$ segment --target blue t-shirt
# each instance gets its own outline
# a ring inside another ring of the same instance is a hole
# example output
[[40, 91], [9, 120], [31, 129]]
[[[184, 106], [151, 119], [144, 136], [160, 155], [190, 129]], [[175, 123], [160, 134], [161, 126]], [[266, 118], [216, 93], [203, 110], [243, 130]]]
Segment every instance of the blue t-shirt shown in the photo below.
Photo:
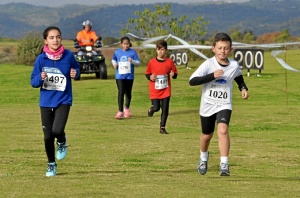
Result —
[[[115, 51], [113, 56], [112, 59], [113, 60], [117, 62], [118, 66], [115, 73], [115, 78], [118, 79], [130, 79], [130, 80], [134, 79], [134, 65], [132, 64], [130, 64], [130, 69], [125, 71], [128, 71], [126, 72], [122, 72], [121, 69], [121, 67], [125, 66], [128, 61], [129, 56], [130, 57], [134, 60], [136, 61], [140, 61], [138, 55], [136, 51], [130, 48], [128, 50], [124, 51], [124, 50], [120, 48]], [[129, 71], [131, 72], [127, 73]]]
[[[70, 74], [71, 68], [76, 69], [76, 77], [80, 76], [80, 67], [78, 63], [75, 59], [73, 53], [70, 51], [65, 49], [62, 58], [58, 60], [52, 60], [47, 57], [45, 53], [40, 54], [36, 59], [33, 70], [31, 76], [31, 83], [32, 87], [36, 88], [40, 88], [40, 104], [39, 102], [40, 107], [44, 107], [55, 108], [62, 104], [72, 105], [72, 86]], [[42, 81], [41, 74], [44, 70], [47, 74], [47, 78]]]

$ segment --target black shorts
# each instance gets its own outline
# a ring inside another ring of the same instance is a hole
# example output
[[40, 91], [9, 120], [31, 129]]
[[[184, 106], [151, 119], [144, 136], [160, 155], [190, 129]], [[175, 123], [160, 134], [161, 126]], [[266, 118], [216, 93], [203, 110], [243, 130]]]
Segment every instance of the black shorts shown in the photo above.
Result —
[[231, 110], [225, 109], [227, 110], [222, 110], [219, 112], [212, 115], [208, 117], [206, 117], [200, 116], [200, 118], [202, 129], [202, 133], [205, 134], [210, 134], [214, 132], [215, 126], [215, 122], [220, 123], [224, 123], [228, 125], [229, 125], [230, 120], [231, 116]]

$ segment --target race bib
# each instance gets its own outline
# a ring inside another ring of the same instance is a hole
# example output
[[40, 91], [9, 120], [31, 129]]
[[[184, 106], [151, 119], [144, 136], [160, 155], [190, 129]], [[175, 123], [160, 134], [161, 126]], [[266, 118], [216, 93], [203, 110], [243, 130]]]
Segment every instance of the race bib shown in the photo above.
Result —
[[127, 62], [118, 62], [118, 68], [119, 74], [126, 74], [131, 73], [131, 65], [129, 61], [125, 61]]
[[230, 88], [229, 86], [224, 84], [219, 84], [214, 83], [210, 84], [205, 93], [205, 102], [209, 103], [210, 104], [229, 104], [230, 102]]
[[158, 75], [156, 76], [155, 85], [155, 89], [159, 90], [164, 89], [168, 87], [168, 80], [167, 75]]
[[45, 67], [43, 71], [44, 71], [47, 73], [47, 77], [44, 80], [44, 82], [42, 88], [48, 90], [64, 91], [66, 87], [66, 78], [59, 69], [55, 68], [53, 68]]

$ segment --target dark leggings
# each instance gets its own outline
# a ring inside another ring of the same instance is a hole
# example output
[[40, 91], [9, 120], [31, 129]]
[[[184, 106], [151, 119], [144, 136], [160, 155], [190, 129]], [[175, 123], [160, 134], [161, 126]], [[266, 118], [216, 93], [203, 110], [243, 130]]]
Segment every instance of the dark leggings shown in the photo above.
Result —
[[124, 97], [125, 95], [126, 99], [125, 107], [128, 108], [130, 107], [131, 97], [132, 99], [132, 94], [133, 80], [117, 79], [116, 78], [116, 82], [118, 90], [118, 103], [119, 111], [122, 112], [123, 112], [124, 104]]
[[158, 99], [151, 99], [152, 104], [152, 108], [151, 106], [153, 112], [157, 112], [161, 109], [160, 108], [162, 109], [161, 118], [160, 127], [165, 127], [166, 125], [167, 120], [169, 112], [169, 107], [170, 97], [166, 97], [168, 98]]
[[59, 143], [65, 142], [65, 128], [67, 121], [70, 109], [70, 105], [61, 105], [56, 108], [48, 108], [42, 107], [40, 108], [41, 112], [42, 127], [44, 134], [44, 140], [46, 153], [48, 158], [48, 162], [55, 162], [55, 148], [54, 141], [55, 143], [55, 138], [57, 138], [57, 142], [61, 142]]

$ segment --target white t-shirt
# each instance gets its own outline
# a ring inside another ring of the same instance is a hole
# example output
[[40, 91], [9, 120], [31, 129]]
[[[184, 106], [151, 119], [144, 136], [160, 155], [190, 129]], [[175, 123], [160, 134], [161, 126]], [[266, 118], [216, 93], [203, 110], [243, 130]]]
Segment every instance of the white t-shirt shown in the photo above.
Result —
[[201, 64], [195, 72], [191, 75], [190, 80], [195, 77], [202, 77], [212, 73], [219, 69], [223, 69], [224, 73], [221, 77], [213, 80], [213, 81], [203, 84], [202, 90], [202, 94], [200, 106], [200, 115], [207, 117], [212, 115], [222, 110], [227, 109], [232, 110], [232, 82], [236, 77], [241, 75], [242, 72], [236, 60], [229, 59], [229, 65], [225, 67], [220, 66], [215, 57], [212, 57]]

